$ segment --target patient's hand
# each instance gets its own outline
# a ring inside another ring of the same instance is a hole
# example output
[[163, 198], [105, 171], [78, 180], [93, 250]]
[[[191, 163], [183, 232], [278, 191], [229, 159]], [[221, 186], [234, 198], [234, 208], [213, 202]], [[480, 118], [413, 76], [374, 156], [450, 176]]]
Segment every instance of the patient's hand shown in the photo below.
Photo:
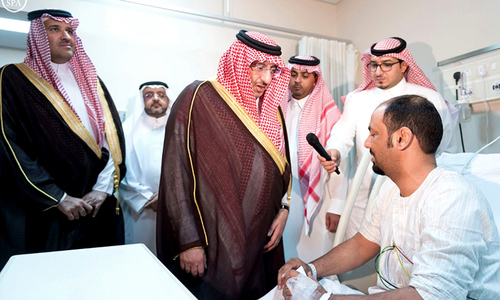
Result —
[[283, 266], [279, 269], [278, 276], [278, 289], [283, 289], [284, 285], [285, 287], [287, 273], [291, 270], [296, 270], [300, 267], [302, 266], [307, 275], [311, 271], [310, 267], [304, 262], [301, 260], [297, 258], [292, 258]]
[[291, 299], [293, 294], [294, 299], [301, 300], [318, 300], [327, 292], [322, 285], [319, 284], [316, 279], [312, 276], [311, 272], [308, 272], [307, 277], [294, 270], [291, 270], [286, 273], [285, 278], [287, 284], [283, 288], [282, 296], [287, 300]]

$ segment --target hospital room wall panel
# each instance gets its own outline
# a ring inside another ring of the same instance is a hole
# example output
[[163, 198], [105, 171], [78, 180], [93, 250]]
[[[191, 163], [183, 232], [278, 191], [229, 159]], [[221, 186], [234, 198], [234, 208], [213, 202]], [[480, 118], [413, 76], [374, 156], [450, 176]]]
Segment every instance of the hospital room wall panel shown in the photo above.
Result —
[[[373, 0], [344, 0], [337, 4], [336, 35], [340, 38], [349, 38], [357, 49], [362, 51], [375, 42], [387, 37], [396, 36], [404, 38], [417, 63], [448, 102], [455, 103], [455, 94], [446, 89], [447, 82], [453, 81], [452, 74], [443, 74], [443, 70], [437, 66], [437, 62], [442, 61], [500, 43], [496, 31], [500, 26], [500, 19], [497, 14], [500, 9], [500, 1], [492, 0], [471, 1], [467, 0], [411, 0], [407, 1], [393, 0], [378, 1], [375, 6]], [[490, 109], [487, 113], [478, 111], [472, 114], [471, 121], [463, 124], [464, 142], [466, 152], [476, 151], [489, 142], [500, 135], [500, 106], [489, 103]], [[483, 151], [483, 153], [500, 153], [500, 140]], [[358, 72], [358, 84], [361, 79], [361, 72]], [[457, 139], [459, 134], [457, 129]]]
[[[443, 92], [445, 82], [442, 70], [437, 67], [437, 62], [498, 43], [494, 28], [499, 28], [500, 20], [496, 15], [500, 8], [500, 1], [492, 0], [475, 1], [463, 0], [412, 0], [406, 1], [388, 0], [374, 4], [372, 0], [342, 0], [336, 5], [314, 0], [265, 0], [243, 1], [231, 0], [71, 0], [67, 1], [49, 0], [28, 0], [24, 12], [47, 7], [57, 7], [71, 11], [81, 21], [79, 31], [87, 51], [112, 94], [119, 109], [124, 110], [129, 99], [136, 94], [138, 85], [147, 80], [155, 79], [167, 81], [175, 98], [192, 80], [214, 78], [220, 56], [234, 40], [235, 34], [239, 29], [258, 30], [268, 34], [282, 46], [284, 60], [295, 54], [300, 36], [298, 35], [171, 11], [167, 9], [154, 7], [169, 7], [210, 15], [216, 15], [293, 30], [297, 30], [350, 40], [358, 50], [363, 51], [374, 42], [389, 36], [400, 36], [406, 39], [415, 59], [439, 91]], [[496, 136], [500, 135], [500, 112], [493, 106], [486, 120], [485, 112], [473, 114], [471, 122], [463, 125], [467, 151], [474, 151]], [[25, 50], [0, 47], [0, 65], [24, 60]], [[500, 144], [496, 142], [487, 152], [500, 152]], [[445, 98], [453, 104], [455, 95], [444, 91]], [[132, 4], [132, 1], [143, 2], [149, 5]], [[362, 77], [359, 71], [358, 84]]]
[[[201, 0], [145, 0], [135, 1], [143, 4], [135, 4], [131, 1], [109, 0], [72, 0], [68, 1], [48, 0], [28, 0], [25, 11], [49, 7], [56, 7], [70, 11], [81, 21], [78, 32], [84, 43], [85, 48], [111, 93], [119, 110], [125, 110], [128, 100], [136, 95], [139, 84], [149, 80], [161, 80], [168, 83], [175, 98], [191, 81], [215, 78], [218, 62], [222, 54], [235, 39], [235, 34], [241, 29], [261, 31], [274, 39], [282, 48], [284, 61], [296, 53], [300, 35], [288, 33], [183, 13], [173, 12], [169, 8], [208, 15], [216, 15], [279, 27], [327, 35], [332, 36], [335, 26], [318, 26], [316, 20], [321, 20], [320, 24], [333, 24], [334, 20], [327, 17], [336, 15], [336, 6], [313, 0], [277, 0], [273, 1], [257, 0], [253, 1]], [[23, 61], [26, 51], [0, 48], [0, 64]], [[302, 3], [307, 4], [307, 10], [298, 9]]]

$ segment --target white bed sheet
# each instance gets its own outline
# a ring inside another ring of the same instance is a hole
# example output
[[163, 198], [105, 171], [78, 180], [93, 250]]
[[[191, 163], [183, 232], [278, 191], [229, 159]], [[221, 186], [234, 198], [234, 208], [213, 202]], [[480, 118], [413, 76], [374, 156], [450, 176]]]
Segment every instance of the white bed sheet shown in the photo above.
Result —
[[463, 174], [461, 173], [465, 165], [474, 154], [472, 153], [464, 153], [452, 154], [444, 153], [437, 158], [437, 165], [449, 170], [455, 171], [465, 176], [470, 181], [479, 187], [490, 203], [491, 207], [497, 227], [500, 233], [500, 154], [496, 153], [492, 154], [477, 154], [470, 163]]

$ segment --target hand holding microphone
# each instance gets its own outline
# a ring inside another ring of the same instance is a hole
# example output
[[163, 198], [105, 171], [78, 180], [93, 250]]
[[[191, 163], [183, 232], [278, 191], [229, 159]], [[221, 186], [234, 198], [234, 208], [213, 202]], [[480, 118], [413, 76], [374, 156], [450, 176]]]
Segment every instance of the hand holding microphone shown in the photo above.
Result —
[[[326, 159], [327, 161], [331, 161], [332, 159], [328, 153], [326, 151], [319, 141], [318, 137], [313, 133], [308, 133], [310, 134], [307, 134], [306, 138], [308, 142], [318, 153], [320, 155]], [[340, 174], [340, 172], [337, 165], [335, 172], [335, 173]]]

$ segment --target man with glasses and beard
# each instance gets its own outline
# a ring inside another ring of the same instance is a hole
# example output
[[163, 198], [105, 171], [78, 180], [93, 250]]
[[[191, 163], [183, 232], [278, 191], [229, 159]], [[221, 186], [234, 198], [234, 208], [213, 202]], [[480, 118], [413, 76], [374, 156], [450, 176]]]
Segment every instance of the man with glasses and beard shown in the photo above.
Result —
[[158, 197], [158, 189], [160, 180], [163, 146], [165, 134], [165, 127], [172, 104], [167, 94], [168, 85], [160, 81], [149, 81], [140, 85], [138, 94], [133, 104], [134, 108], [123, 124], [126, 144], [126, 159], [127, 173], [120, 186], [120, 198], [123, 207], [125, 226], [125, 240], [126, 244], [137, 243], [143, 243], [156, 255], [156, 225]]
[[[353, 92], [347, 96], [343, 113], [340, 119], [333, 128], [326, 147], [333, 161], [326, 161], [323, 157], [318, 157], [327, 171], [331, 173], [339, 166], [341, 160], [346, 159], [351, 148], [356, 144], [356, 155], [355, 162], [350, 171], [355, 172], [362, 158], [365, 151], [363, 144], [368, 135], [368, 124], [372, 113], [379, 104], [393, 97], [406, 94], [416, 94], [424, 97], [434, 104], [441, 117], [443, 125], [443, 138], [437, 150], [437, 155], [443, 152], [455, 153], [457, 148], [455, 136], [457, 109], [449, 104], [438, 92], [415, 62], [407, 47], [406, 42], [400, 38], [395, 37], [385, 39], [373, 45], [364, 52], [361, 59], [364, 65], [363, 74], [363, 83]], [[364, 176], [349, 222], [346, 233], [346, 238], [352, 237], [360, 227], [366, 204], [375, 176], [370, 167]], [[342, 195], [333, 195], [332, 205], [342, 206], [345, 200]], [[341, 176], [347, 176], [346, 172], [341, 172]], [[343, 184], [348, 184], [346, 179]]]

